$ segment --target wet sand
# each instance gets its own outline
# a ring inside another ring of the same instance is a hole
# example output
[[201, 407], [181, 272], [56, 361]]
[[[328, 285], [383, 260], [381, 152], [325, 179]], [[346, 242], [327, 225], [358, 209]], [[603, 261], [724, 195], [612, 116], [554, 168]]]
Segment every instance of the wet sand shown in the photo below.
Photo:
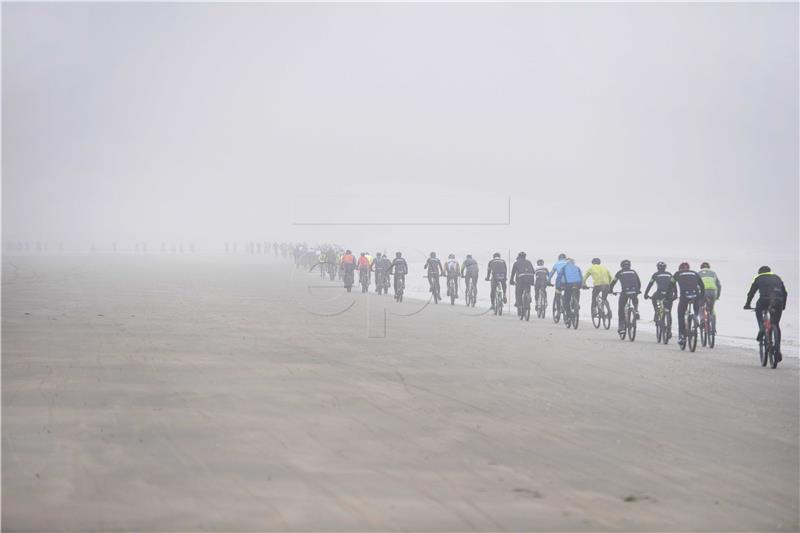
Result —
[[513, 317], [473, 316], [463, 308], [344, 293], [338, 286], [263, 257], [98, 255], [4, 258], [2, 325], [2, 525], [4, 530], [323, 530], [328, 531], [677, 530], [798, 531], [798, 359], [789, 358], [775, 371], [760, 368], [755, 350], [722, 346], [693, 354], [657, 344], [646, 332], [634, 343], [622, 342], [611, 332], [595, 330], [585, 321], [577, 332], [547, 320], [521, 323]]

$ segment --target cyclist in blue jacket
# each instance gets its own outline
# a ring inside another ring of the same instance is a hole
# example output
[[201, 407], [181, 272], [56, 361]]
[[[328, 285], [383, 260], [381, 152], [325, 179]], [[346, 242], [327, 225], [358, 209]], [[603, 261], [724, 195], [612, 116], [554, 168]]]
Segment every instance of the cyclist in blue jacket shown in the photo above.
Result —
[[[570, 309], [569, 305], [574, 292], [577, 296], [577, 300], [579, 303], [580, 291], [583, 280], [581, 269], [575, 264], [573, 259], [569, 257], [558, 275], [556, 281], [556, 287], [560, 286], [563, 290], [562, 301], [562, 307], [565, 311]], [[578, 312], [579, 306], [571, 311]]]

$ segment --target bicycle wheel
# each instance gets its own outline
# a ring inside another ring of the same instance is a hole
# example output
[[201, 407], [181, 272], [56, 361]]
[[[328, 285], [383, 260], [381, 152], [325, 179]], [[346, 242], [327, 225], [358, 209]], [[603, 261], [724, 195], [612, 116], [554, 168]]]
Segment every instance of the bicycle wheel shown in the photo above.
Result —
[[712, 314], [711, 321], [711, 326], [708, 337], [708, 345], [712, 350], [715, 346], [716, 328], [716, 318]]
[[503, 313], [503, 309], [504, 305], [502, 300], [502, 296], [497, 298], [496, 303], [496, 312], [498, 316], [502, 316]]
[[697, 347], [698, 337], [698, 327], [696, 321], [692, 319], [692, 324], [688, 336], [687, 341], [689, 345], [690, 352], [695, 352]]
[[597, 302], [595, 302], [594, 310], [593, 308], [592, 313], [592, 322], [593, 326], [597, 329], [600, 327], [603, 317], [601, 316], [602, 312], [602, 306], [597, 304]]
[[579, 309], [574, 310], [573, 321], [573, 328], [577, 330], [578, 329], [579, 321]]
[[759, 352], [760, 362], [762, 367], [766, 367], [768, 363], [768, 357], [767, 353], [768, 351], [763, 337], [759, 344]]
[[705, 347], [707, 346], [708, 338], [708, 323], [705, 316], [700, 325], [700, 338], [702, 346]]
[[663, 326], [661, 317], [659, 317], [656, 322], [656, 331], [657, 343], [661, 343], [662, 339]]
[[771, 327], [767, 335], [767, 339], [768, 353], [769, 364], [772, 369], [776, 369], [778, 362], [775, 356], [775, 328]]
[[671, 337], [671, 315], [665, 315], [664, 330], [662, 336], [662, 340], [665, 345], [668, 344]]
[[558, 295], [553, 299], [552, 312], [552, 317], [555, 324], [559, 323], [560, 319], [561, 312]]
[[610, 305], [607, 301], [603, 301], [603, 323], [604, 329], [609, 330], [611, 326], [611, 320], [612, 318]]
[[631, 343], [635, 341], [636, 333], [636, 321], [635, 312], [632, 308], [628, 310], [626, 319], [627, 321], [627, 331], [628, 339]]

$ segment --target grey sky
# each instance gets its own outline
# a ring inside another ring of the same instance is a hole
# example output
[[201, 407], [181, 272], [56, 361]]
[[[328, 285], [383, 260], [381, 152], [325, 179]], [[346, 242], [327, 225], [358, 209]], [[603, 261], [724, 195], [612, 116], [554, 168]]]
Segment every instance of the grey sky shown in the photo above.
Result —
[[[130, 242], [180, 239], [213, 245], [229, 238], [387, 241], [400, 246], [445, 244], [490, 246], [531, 242], [545, 246], [639, 248], [699, 249], [709, 243], [739, 250], [760, 243], [798, 253], [798, 4], [513, 4], [509, 5], [3, 4], [3, 10], [3, 238]], [[503, 220], [507, 195], [514, 201], [511, 227], [298, 227], [290, 224], [313, 216], [379, 219], [382, 212], [408, 220]]]

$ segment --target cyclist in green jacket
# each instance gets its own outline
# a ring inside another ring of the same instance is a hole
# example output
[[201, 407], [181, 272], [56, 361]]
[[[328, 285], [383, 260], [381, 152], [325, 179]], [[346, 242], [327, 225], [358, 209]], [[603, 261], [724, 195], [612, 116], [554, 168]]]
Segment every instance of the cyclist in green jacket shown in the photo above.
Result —
[[721, 297], [721, 283], [715, 272], [711, 270], [708, 262], [703, 262], [701, 265], [701, 269], [698, 273], [703, 282], [705, 289], [705, 301], [710, 313], [715, 314], [714, 303]]
[[586, 284], [587, 279], [591, 276], [593, 283], [593, 287], [591, 303], [591, 312], [593, 317], [597, 315], [596, 302], [597, 293], [601, 293], [605, 302], [610, 291], [609, 288], [613, 277], [610, 272], [605, 266], [601, 265], [601, 260], [595, 257], [592, 261], [592, 266], [588, 268], [583, 277], [583, 284], [584, 288], [588, 288]]

